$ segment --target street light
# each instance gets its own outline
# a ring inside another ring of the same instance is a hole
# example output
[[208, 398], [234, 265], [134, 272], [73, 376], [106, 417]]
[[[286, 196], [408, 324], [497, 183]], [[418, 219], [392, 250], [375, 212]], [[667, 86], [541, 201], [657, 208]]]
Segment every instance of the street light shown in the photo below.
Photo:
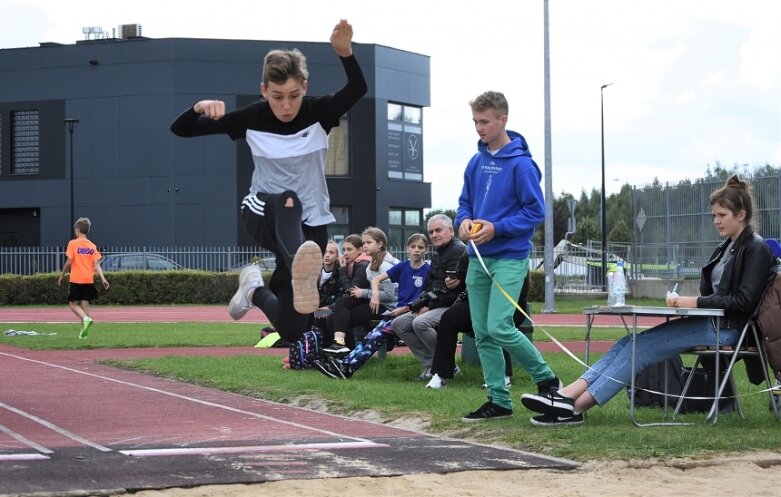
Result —
[[601, 261], [602, 287], [603, 291], [607, 291], [607, 242], [606, 209], [605, 167], [604, 138], [604, 96], [603, 98], [604, 89], [613, 84], [613, 83], [601, 85], [600, 94], [601, 116], [601, 234], [602, 254]]
[[[70, 217], [69, 226], [75, 221], [74, 214], [74, 171], [73, 166], [74, 162], [73, 157], [73, 134], [79, 121], [78, 119], [67, 118], [63, 120], [70, 137]], [[72, 238], [73, 233], [71, 228], [69, 231], [69, 235], [68, 239]]]

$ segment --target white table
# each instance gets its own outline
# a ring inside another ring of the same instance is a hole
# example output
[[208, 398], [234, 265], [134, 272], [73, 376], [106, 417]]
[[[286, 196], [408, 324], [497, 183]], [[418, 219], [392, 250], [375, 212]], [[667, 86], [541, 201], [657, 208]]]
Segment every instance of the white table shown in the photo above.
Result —
[[[641, 424], [635, 419], [635, 395], [637, 322], [638, 316], [647, 316], [673, 318], [682, 318], [698, 316], [716, 317], [716, 343], [719, 343], [720, 318], [724, 316], [724, 309], [661, 307], [626, 305], [624, 306], [596, 306], [585, 308], [583, 312], [587, 319], [585, 345], [585, 362], [590, 365], [589, 358], [589, 350], [591, 331], [595, 319], [601, 315], [618, 315], [631, 335], [632, 349], [630, 395], [630, 418], [634, 425], [641, 427], [646, 426], [665, 426], [687, 424], [685, 423], [661, 422]], [[719, 372], [719, 354], [715, 354], [715, 370]], [[632, 317], [631, 329], [627, 324], [625, 319], [628, 315]], [[714, 397], [718, 397], [718, 382], [716, 384]]]

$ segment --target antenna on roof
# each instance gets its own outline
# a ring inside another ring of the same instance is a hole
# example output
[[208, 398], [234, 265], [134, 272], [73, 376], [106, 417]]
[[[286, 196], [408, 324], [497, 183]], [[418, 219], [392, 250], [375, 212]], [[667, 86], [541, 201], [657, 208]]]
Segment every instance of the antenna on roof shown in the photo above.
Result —
[[82, 27], [82, 32], [85, 36], [85, 40], [99, 39], [103, 37], [103, 31], [102, 27], [90, 26], [92, 27]]

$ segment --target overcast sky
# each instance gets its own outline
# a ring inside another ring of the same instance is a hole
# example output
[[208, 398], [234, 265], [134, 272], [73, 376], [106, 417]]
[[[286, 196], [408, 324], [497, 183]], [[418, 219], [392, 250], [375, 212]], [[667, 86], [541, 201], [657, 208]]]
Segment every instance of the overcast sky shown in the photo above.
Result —
[[[590, 191], [601, 183], [600, 86], [614, 83], [604, 90], [606, 179], [609, 194], [625, 182], [642, 185], [656, 178], [663, 182], [702, 176], [709, 164], [781, 165], [781, 3], [775, 0], [709, 1], [680, 0], [630, 1], [608, 0], [549, 0], [552, 127], [552, 172], [554, 193]], [[356, 42], [380, 44], [431, 56], [431, 107], [424, 109], [424, 179], [432, 183], [433, 208], [456, 208], [464, 166], [477, 147], [468, 101], [487, 89], [505, 92], [510, 104], [508, 127], [525, 135], [537, 163], [545, 170], [544, 141], [543, 0], [506, 0], [456, 2], [397, 0], [390, 2], [335, 0], [182, 2], [138, 0], [132, 2], [13, 0], [0, 0], [0, 48], [35, 46], [44, 41], [72, 43], [83, 38], [82, 26], [99, 26], [109, 32], [120, 24], [141, 23], [144, 37], [159, 38], [175, 37], [280, 40], [289, 48], [297, 41], [327, 41], [334, 24], [342, 17], [353, 23]]]

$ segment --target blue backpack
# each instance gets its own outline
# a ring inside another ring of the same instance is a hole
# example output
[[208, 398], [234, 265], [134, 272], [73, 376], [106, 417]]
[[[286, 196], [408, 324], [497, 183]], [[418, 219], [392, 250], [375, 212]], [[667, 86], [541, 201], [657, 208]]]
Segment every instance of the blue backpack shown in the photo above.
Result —
[[323, 341], [322, 333], [316, 327], [305, 332], [302, 338], [290, 344], [289, 353], [289, 364], [291, 369], [306, 369], [313, 368], [316, 360], [320, 360], [324, 358], [322, 341]]

